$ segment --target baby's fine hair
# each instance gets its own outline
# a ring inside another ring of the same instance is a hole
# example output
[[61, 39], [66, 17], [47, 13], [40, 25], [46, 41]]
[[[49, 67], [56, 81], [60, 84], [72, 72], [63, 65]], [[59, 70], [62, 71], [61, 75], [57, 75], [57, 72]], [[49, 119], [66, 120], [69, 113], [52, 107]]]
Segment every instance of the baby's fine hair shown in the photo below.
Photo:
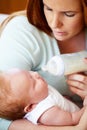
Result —
[[10, 82], [5, 80], [5, 74], [4, 73], [0, 73], [0, 118], [4, 118], [10, 120], [14, 120], [23, 118], [24, 114], [25, 116], [24, 109], [25, 106], [24, 105], [24, 100], [21, 99], [17, 97], [14, 97], [14, 94], [13, 94], [10, 86]]

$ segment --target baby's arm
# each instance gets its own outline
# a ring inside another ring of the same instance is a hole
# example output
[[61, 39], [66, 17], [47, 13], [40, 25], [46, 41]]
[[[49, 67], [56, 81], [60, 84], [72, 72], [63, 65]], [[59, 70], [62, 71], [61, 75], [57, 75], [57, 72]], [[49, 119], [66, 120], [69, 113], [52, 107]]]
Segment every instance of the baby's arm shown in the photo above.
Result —
[[44, 112], [41, 116], [38, 121], [38, 123], [40, 123], [44, 125], [49, 125], [54, 126], [55, 125], [62, 126], [75, 125], [79, 122], [80, 118], [81, 117], [83, 113], [85, 108], [83, 108], [80, 110], [76, 112], [71, 113], [67, 111], [65, 111], [60, 108], [56, 106], [55, 106], [53, 107], [52, 107], [48, 110]]

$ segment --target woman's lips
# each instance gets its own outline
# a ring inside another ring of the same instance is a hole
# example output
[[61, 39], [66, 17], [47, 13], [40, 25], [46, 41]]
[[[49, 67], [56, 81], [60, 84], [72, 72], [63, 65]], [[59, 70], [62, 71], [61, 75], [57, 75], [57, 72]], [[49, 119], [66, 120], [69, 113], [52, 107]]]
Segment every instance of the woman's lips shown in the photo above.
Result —
[[55, 35], [57, 35], [61, 36], [66, 35], [66, 32], [64, 32], [58, 31], [60, 32], [56, 31], [53, 31], [54, 36]]
[[66, 34], [65, 32], [52, 32], [57, 35], [62, 36]]

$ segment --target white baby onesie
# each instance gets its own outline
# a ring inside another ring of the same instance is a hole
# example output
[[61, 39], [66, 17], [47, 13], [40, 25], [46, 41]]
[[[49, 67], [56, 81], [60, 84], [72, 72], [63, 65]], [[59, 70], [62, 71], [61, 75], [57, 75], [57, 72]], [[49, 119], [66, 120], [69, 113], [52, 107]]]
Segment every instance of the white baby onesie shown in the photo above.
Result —
[[57, 90], [50, 86], [48, 86], [49, 92], [49, 93], [48, 97], [41, 101], [32, 111], [27, 113], [24, 117], [25, 118], [32, 122], [32, 123], [37, 124], [38, 122], [39, 117], [47, 110], [52, 107], [55, 106], [57, 106], [64, 110], [66, 110], [70, 112], [73, 112], [79, 110], [80, 108], [76, 105], [67, 99], [62, 96]]

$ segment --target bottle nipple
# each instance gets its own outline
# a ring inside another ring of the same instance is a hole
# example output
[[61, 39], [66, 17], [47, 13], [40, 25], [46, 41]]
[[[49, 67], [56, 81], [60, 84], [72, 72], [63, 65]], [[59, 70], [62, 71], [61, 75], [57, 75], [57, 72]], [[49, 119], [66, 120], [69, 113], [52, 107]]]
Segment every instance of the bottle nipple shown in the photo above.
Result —
[[46, 71], [54, 75], [60, 76], [60, 75], [64, 74], [64, 64], [62, 58], [59, 56], [55, 56], [51, 58], [46, 65], [41, 68], [43, 69], [41, 70]]

